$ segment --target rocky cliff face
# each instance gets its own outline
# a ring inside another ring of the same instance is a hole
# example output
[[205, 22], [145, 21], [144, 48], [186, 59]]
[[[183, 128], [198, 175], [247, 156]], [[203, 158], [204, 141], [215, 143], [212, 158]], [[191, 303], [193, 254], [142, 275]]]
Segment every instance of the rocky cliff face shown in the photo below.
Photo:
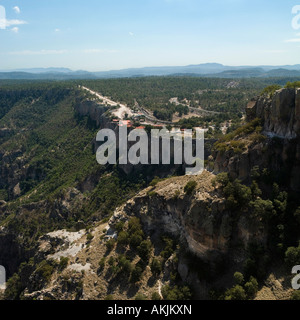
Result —
[[[214, 175], [204, 170], [202, 175], [195, 177], [188, 176], [174, 177], [160, 182], [154, 187], [150, 187], [142, 191], [124, 205], [116, 209], [113, 215], [108, 222], [97, 224], [92, 232], [93, 239], [88, 241], [86, 229], [75, 232], [68, 232], [64, 230], [52, 232], [41, 237], [34, 258], [34, 267], [29, 265], [20, 272], [20, 276], [26, 278], [24, 295], [24, 299], [103, 299], [109, 293], [113, 292], [115, 296], [121, 299], [132, 299], [137, 292], [127, 282], [120, 279], [111, 280], [109, 272], [99, 271], [99, 262], [103, 257], [107, 257], [106, 241], [113, 238], [119, 239], [116, 226], [121, 220], [125, 223], [135, 216], [140, 218], [146, 236], [151, 238], [155, 252], [160, 250], [157, 246], [163, 234], [170, 234], [175, 238], [179, 238], [185, 252], [189, 251], [206, 263], [214, 270], [227, 256], [234, 268], [243, 262], [245, 248], [254, 239], [263, 244], [266, 240], [266, 234], [259, 221], [249, 218], [249, 214], [238, 214], [226, 209], [225, 200], [219, 188], [212, 183]], [[174, 256], [170, 257], [164, 266], [164, 272], [160, 278], [151, 281], [151, 274], [149, 266], [145, 272], [142, 280], [139, 284], [140, 290], [147, 294], [155, 290], [160, 292], [161, 284], [168, 283], [171, 270], [176, 269], [184, 282], [189, 283], [195, 291], [199, 299], [208, 298], [210, 286], [204, 281], [199, 281], [197, 273], [190, 267], [192, 260], [184, 255], [179, 253], [177, 267], [173, 260]], [[47, 284], [40, 271], [41, 266], [47, 261], [49, 265], [53, 259], [57, 261], [62, 257], [68, 258], [68, 264], [63, 271], [53, 271]], [[192, 180], [196, 181], [197, 185], [193, 193], [189, 195], [184, 191], [185, 185]], [[217, 275], [218, 281], [227, 277], [230, 272], [223, 270], [221, 274]], [[115, 257], [121, 252], [118, 246], [115, 251], [109, 254]], [[139, 261], [137, 256], [133, 262]]]
[[24, 156], [24, 149], [20, 149], [11, 151], [0, 151], [0, 160], [2, 164], [0, 168], [0, 178], [1, 176], [0, 185], [0, 189], [5, 189], [8, 185], [8, 199], [11, 200], [16, 198], [21, 195], [20, 182], [25, 180], [30, 179], [37, 181], [41, 181], [45, 177], [45, 173], [40, 169], [36, 167], [32, 166], [28, 164], [28, 157]]
[[90, 100], [85, 100], [81, 101], [77, 101], [74, 108], [76, 113], [80, 115], [81, 116], [87, 116], [94, 122], [97, 127], [103, 127], [108, 124], [108, 119], [107, 119], [103, 116], [105, 112], [110, 108], [108, 107], [100, 104], [94, 101]]
[[225, 151], [215, 151], [211, 160], [215, 162], [211, 170], [215, 173], [224, 172], [228, 172], [233, 179], [237, 178], [245, 182], [249, 181], [251, 170], [257, 165], [261, 170], [265, 168], [272, 172], [289, 188], [294, 191], [300, 191], [300, 89], [282, 89], [275, 92], [272, 98], [268, 98], [264, 96], [259, 97], [251, 101], [246, 108], [247, 117], [248, 121], [258, 118], [262, 119], [262, 129], [260, 134], [260, 138], [266, 137], [258, 141], [247, 136], [235, 138], [236, 141], [245, 143], [242, 152], [236, 152], [232, 147]]
[[246, 110], [248, 119], [250, 120], [256, 117], [261, 118], [264, 123], [264, 132], [271, 136], [275, 136], [286, 139], [294, 139], [300, 136], [300, 89], [283, 89], [276, 91], [272, 98], [268, 97], [262, 96], [254, 100], [249, 103]]
[[[212, 185], [214, 175], [204, 170], [203, 174], [196, 177], [175, 177], [159, 183], [154, 189], [149, 188], [144, 190], [131, 200], [123, 207], [115, 212], [115, 216], [118, 220], [121, 216], [136, 216], [140, 218], [145, 228], [146, 232], [154, 238], [159, 235], [165, 232], [172, 234], [176, 237], [180, 237], [182, 241], [186, 243], [190, 251], [205, 260], [213, 261], [224, 255], [228, 254], [233, 243], [243, 243], [246, 247], [251, 237], [255, 235], [258, 240], [264, 241], [264, 234], [259, 231], [253, 220], [250, 224], [244, 216], [233, 217], [232, 213], [226, 209], [225, 200], [221, 194], [220, 190]], [[194, 194], [189, 195], [184, 192], [185, 185], [192, 180], [194, 180], [198, 183]]]

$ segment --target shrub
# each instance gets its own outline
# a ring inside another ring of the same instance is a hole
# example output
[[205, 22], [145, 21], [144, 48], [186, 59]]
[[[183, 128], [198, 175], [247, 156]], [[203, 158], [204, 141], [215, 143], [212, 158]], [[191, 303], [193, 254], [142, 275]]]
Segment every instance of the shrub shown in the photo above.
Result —
[[159, 254], [165, 259], [168, 259], [174, 252], [174, 242], [171, 238], [167, 237], [163, 237], [163, 240], [165, 244], [164, 250]]
[[230, 142], [230, 146], [233, 150], [234, 154], [235, 153], [241, 154], [242, 153], [244, 148], [245, 148], [245, 142], [241, 141], [238, 141], [234, 140]]
[[162, 106], [160, 107], [156, 110], [153, 113], [154, 117], [156, 117], [158, 119], [163, 120], [172, 121], [172, 112], [173, 114], [172, 110], [167, 109]]
[[235, 272], [234, 275], [235, 283], [238, 285], [242, 285], [244, 281], [244, 277], [242, 273], [238, 272]]
[[118, 234], [118, 238], [117, 240], [119, 244], [126, 246], [129, 242], [129, 236], [128, 232], [124, 231], [122, 231]]
[[235, 180], [232, 182], [228, 182], [226, 186], [224, 188], [223, 186], [223, 191], [226, 197], [228, 207], [233, 209], [236, 208], [241, 208], [247, 205], [249, 205], [248, 204], [252, 197], [251, 188], [248, 187], [242, 184], [241, 184], [239, 180]]
[[116, 243], [116, 240], [114, 239], [109, 239], [106, 243], [107, 250], [110, 252], [111, 251], [112, 251]]
[[2, 200], [7, 201], [8, 199], [8, 194], [7, 190], [3, 189], [0, 189], [0, 200]]
[[228, 147], [226, 143], [224, 142], [216, 142], [214, 146], [214, 149], [222, 154], [224, 154], [228, 149]]
[[140, 231], [142, 228], [140, 221], [137, 217], [134, 217], [130, 219], [128, 223], [128, 232], [131, 234], [137, 231]]
[[155, 196], [157, 193], [154, 191], [148, 191], [147, 193], [150, 198]]
[[187, 286], [181, 286], [183, 287], [176, 286], [172, 287], [169, 285], [167, 285], [162, 288], [162, 294], [165, 300], [190, 300], [192, 295], [191, 292], [190, 288]]
[[265, 88], [262, 92], [261, 94], [263, 95], [265, 94], [271, 97], [272, 97], [274, 93], [278, 90], [282, 88], [280, 85], [274, 84], [272, 85], [270, 85]]
[[161, 298], [158, 292], [154, 292], [153, 294], [152, 292], [151, 299], [152, 300], [161, 300]]
[[135, 296], [135, 300], [147, 300], [147, 297], [144, 295], [140, 293], [139, 293]]
[[286, 250], [285, 255], [285, 262], [288, 267], [292, 267], [300, 264], [300, 246], [296, 247], [290, 247]]
[[253, 276], [261, 281], [265, 278], [267, 270], [269, 266], [270, 260], [270, 258], [265, 249], [264, 245], [257, 243], [253, 242], [249, 243], [247, 250], [248, 252], [248, 258], [245, 263], [243, 272], [245, 276], [247, 279]]
[[117, 223], [115, 227], [115, 228], [118, 233], [122, 232], [125, 224], [123, 221], [121, 221]]
[[42, 261], [36, 271], [44, 280], [44, 281], [48, 283], [50, 280], [54, 270], [53, 266], [47, 261], [45, 260], [43, 261]]
[[294, 216], [296, 220], [298, 223], [299, 225], [300, 223], [300, 207], [298, 207], [294, 213]]
[[214, 149], [217, 151], [221, 152], [222, 154], [226, 152], [226, 151], [233, 150], [233, 152], [237, 154], [241, 154], [246, 146], [246, 144], [244, 141], [234, 140], [233, 140], [228, 143], [222, 142], [222, 140], [219, 141], [221, 142], [216, 142], [214, 146]]
[[7, 300], [18, 300], [21, 293], [24, 289], [22, 286], [21, 280], [19, 275], [15, 273], [7, 282], [6, 285], [6, 289], [4, 293], [4, 299]]
[[236, 285], [236, 286], [226, 291], [225, 296], [225, 300], [246, 300], [246, 295], [245, 291], [243, 287], [239, 285]]
[[127, 275], [131, 275], [129, 274], [131, 273], [133, 268], [131, 263], [124, 255], [120, 255], [118, 259], [118, 265], [120, 269], [120, 272], [122, 272]]
[[131, 275], [130, 281], [133, 283], [137, 283], [141, 279], [143, 271], [140, 265], [137, 264], [134, 268]]
[[187, 194], [189, 194], [189, 195], [193, 193], [197, 185], [197, 182], [193, 180], [194, 181], [189, 181], [184, 188], [184, 192]]
[[139, 246], [143, 239], [144, 233], [143, 233], [141, 224], [139, 219], [135, 217], [134, 217], [129, 220], [128, 227], [129, 241], [129, 243], [132, 248], [136, 248]]
[[251, 135], [251, 140], [256, 143], [264, 142], [266, 140], [266, 136], [263, 135], [263, 134], [256, 132]]
[[224, 152], [229, 149], [226, 143], [227, 142], [229, 142], [236, 138], [251, 134], [252, 133], [258, 131], [256, 131], [258, 127], [261, 129], [262, 120], [258, 118], [255, 119], [242, 126], [238, 128], [234, 131], [227, 134], [218, 140], [214, 145], [214, 149], [217, 150], [219, 149], [219, 151], [223, 150]]
[[253, 215], [256, 217], [260, 217], [264, 219], [266, 221], [270, 220], [274, 215], [275, 213], [272, 201], [271, 200], [267, 200], [257, 199], [255, 201], [251, 201], [250, 204], [253, 209]]
[[258, 291], [258, 284], [257, 280], [253, 277], [251, 275], [249, 282], [246, 283], [244, 287], [245, 287], [245, 290], [248, 297], [250, 299], [254, 298], [256, 294]]
[[151, 254], [152, 246], [152, 244], [150, 240], [145, 240], [140, 243], [140, 244], [137, 248], [139, 256], [145, 261], [148, 261]]
[[157, 185], [157, 183], [161, 181], [161, 179], [160, 178], [156, 176], [150, 183], [149, 185], [153, 187]]
[[102, 270], [104, 269], [106, 261], [106, 258], [104, 257], [103, 256], [99, 262], [99, 269]]
[[60, 270], [64, 270], [67, 266], [69, 261], [69, 258], [67, 257], [61, 257], [60, 259], [59, 268]]
[[223, 187], [224, 187], [229, 183], [229, 179], [228, 174], [224, 172], [225, 173], [221, 173], [216, 176], [212, 181], [212, 182], [215, 186], [217, 182], [219, 184]]
[[285, 88], [292, 89], [300, 88], [300, 81], [297, 81], [293, 82], [287, 82], [287, 85], [286, 83]]
[[88, 233], [87, 236], [87, 241], [90, 242], [91, 242], [94, 237], [91, 233]]
[[298, 290], [297, 290], [293, 292], [291, 296], [290, 300], [300, 300], [300, 291]]
[[111, 256], [108, 261], [108, 263], [111, 267], [112, 266], [115, 264], [115, 258]]
[[252, 198], [255, 199], [263, 194], [262, 193], [262, 192], [259, 187], [256, 181], [254, 180], [253, 179], [251, 186]]
[[258, 180], [260, 178], [261, 174], [260, 175], [260, 170], [259, 166], [254, 166], [251, 170], [251, 174], [250, 174], [252, 179], [254, 180]]
[[113, 276], [117, 275], [120, 270], [118, 266], [117, 265], [113, 265], [109, 267], [108, 272]]
[[153, 259], [150, 266], [152, 274], [155, 276], [157, 276], [161, 273], [162, 269], [162, 264], [160, 260], [156, 258], [153, 258]]
[[129, 243], [132, 248], [137, 248], [143, 240], [143, 239], [140, 233], [139, 232], [135, 232], [135, 233], [131, 235], [129, 239]]

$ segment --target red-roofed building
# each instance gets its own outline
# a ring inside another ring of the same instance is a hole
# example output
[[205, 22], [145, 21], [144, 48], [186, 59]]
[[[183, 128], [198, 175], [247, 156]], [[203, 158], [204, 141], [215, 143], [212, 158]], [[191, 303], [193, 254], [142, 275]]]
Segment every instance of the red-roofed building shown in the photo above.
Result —
[[119, 126], [127, 126], [129, 128], [133, 127], [132, 126], [132, 122], [129, 120], [120, 120], [118, 127]]

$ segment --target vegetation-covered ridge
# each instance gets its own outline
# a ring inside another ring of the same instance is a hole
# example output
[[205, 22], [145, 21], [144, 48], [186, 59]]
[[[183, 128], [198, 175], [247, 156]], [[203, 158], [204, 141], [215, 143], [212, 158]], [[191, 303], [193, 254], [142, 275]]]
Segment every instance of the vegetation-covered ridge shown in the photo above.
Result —
[[0, 96], [2, 116], [0, 120], [0, 199], [1, 203], [0, 212], [0, 223], [17, 236], [16, 241], [21, 242], [26, 251], [35, 246], [37, 239], [47, 232], [64, 227], [76, 229], [80, 220], [82, 225], [87, 225], [110, 215], [117, 206], [134, 194], [144, 185], [145, 179], [144, 175], [128, 177], [116, 168], [100, 166], [96, 161], [93, 145], [97, 130], [88, 117], [79, 117], [74, 111], [74, 107], [78, 101], [87, 99], [86, 95], [71, 83], [48, 83], [23, 83], [2, 87]]

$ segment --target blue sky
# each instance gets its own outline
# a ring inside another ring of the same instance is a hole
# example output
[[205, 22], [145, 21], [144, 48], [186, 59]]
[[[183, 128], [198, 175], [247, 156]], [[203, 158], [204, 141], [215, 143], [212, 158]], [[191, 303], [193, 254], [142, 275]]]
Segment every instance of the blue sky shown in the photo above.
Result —
[[300, 4], [300, 0], [138, 0], [0, 0], [0, 6], [5, 7], [6, 19], [5, 29], [0, 29], [0, 70], [39, 67], [66, 67], [75, 70], [82, 69], [92, 71], [97, 71], [135, 67], [199, 64], [209, 62], [216, 62], [228, 65], [279, 65], [300, 63], [300, 30], [292, 27], [292, 19], [297, 19], [297, 14], [292, 14], [292, 8]]

